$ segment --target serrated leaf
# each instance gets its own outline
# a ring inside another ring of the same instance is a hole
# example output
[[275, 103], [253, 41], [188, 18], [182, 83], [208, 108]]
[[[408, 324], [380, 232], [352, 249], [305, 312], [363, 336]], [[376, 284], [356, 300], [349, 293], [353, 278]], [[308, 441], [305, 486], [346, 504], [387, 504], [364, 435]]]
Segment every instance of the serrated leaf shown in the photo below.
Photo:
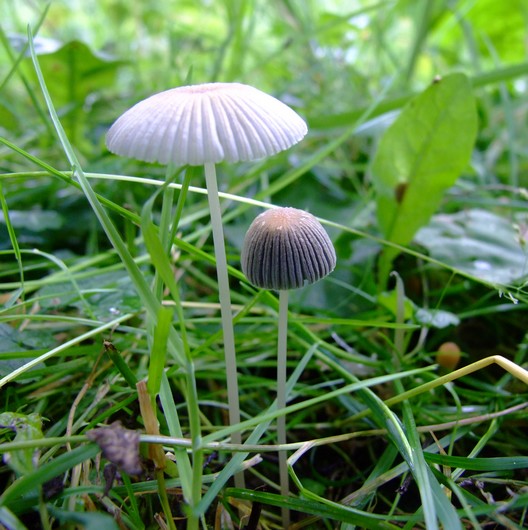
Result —
[[[408, 104], [382, 137], [372, 168], [373, 180], [377, 194], [377, 214], [380, 227], [386, 239], [400, 245], [408, 244], [420, 228], [426, 225], [439, 206], [445, 190], [453, 185], [468, 163], [477, 133], [477, 114], [469, 80], [462, 74], [452, 74], [433, 84]], [[384, 253], [380, 267], [380, 275], [382, 282], [386, 281], [392, 261], [399, 251], [389, 247]]]

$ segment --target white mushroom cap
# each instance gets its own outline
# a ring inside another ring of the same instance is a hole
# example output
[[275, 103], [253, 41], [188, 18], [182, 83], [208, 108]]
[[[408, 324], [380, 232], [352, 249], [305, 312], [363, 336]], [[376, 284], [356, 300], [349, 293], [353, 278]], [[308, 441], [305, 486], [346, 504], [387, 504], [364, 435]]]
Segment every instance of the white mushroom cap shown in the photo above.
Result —
[[336, 262], [335, 250], [329, 236], [316, 218], [305, 211], [293, 208], [277, 208], [268, 210], [258, 216], [250, 226], [246, 234], [241, 255], [242, 270], [250, 282], [255, 286], [267, 289], [284, 290], [299, 288], [306, 283], [311, 284], [326, 276], [335, 268]]
[[237, 83], [210, 83], [175, 88], [154, 95], [138, 103], [120, 116], [108, 131], [106, 143], [111, 152], [149, 162], [167, 163], [172, 162], [176, 165], [200, 165], [208, 163], [247, 161], [266, 157], [287, 149], [301, 140], [307, 132], [307, 126], [297, 113], [277, 99], [253, 87]]

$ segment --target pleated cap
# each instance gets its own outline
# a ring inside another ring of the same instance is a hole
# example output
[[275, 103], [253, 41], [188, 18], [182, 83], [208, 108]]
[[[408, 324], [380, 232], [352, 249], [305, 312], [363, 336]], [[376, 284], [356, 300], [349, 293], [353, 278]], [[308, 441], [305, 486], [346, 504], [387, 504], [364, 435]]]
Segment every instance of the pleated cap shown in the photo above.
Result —
[[237, 83], [209, 83], [175, 88], [154, 95], [138, 103], [118, 118], [108, 131], [106, 142], [108, 149], [113, 153], [149, 162], [158, 162], [164, 164], [171, 162], [178, 166], [187, 165], [200, 165], [208, 163], [248, 161], [270, 156], [287, 149], [301, 140], [307, 132], [307, 125], [298, 114], [279, 100], [253, 87]]
[[306, 284], [314, 283], [332, 272], [336, 264], [336, 256], [334, 247], [326, 231], [314, 216], [302, 210], [287, 207], [268, 210], [256, 217], [246, 233], [241, 256], [242, 270], [250, 282], [257, 287], [276, 290], [286, 290], [299, 288]]

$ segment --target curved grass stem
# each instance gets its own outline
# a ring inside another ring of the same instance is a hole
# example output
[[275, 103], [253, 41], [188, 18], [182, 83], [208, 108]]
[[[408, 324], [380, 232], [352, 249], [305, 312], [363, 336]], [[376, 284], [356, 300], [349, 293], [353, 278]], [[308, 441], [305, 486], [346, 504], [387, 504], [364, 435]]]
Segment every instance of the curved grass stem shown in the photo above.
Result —
[[386, 406], [391, 406], [437, 387], [475, 372], [493, 364], [497, 364], [506, 371], [521, 381], [528, 385], [528, 371], [515, 363], [500, 355], [494, 355], [479, 360], [427, 383], [396, 396], [385, 401]]

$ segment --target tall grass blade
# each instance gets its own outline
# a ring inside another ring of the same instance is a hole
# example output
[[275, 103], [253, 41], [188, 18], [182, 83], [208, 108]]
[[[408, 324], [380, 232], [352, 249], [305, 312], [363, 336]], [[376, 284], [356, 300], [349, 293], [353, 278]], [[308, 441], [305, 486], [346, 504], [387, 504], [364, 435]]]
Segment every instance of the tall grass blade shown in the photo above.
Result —
[[[28, 35], [32, 60], [54, 126], [63, 148], [84, 192], [98, 219], [128, 272], [150, 317], [155, 319], [158, 310], [159, 304], [152, 293], [144, 275], [136, 264], [128, 249], [126, 244], [120, 236], [115, 227], [100, 203], [83, 171], [75, 153], [60, 122], [44, 80], [34, 48], [31, 30], [28, 26]], [[169, 341], [174, 356], [183, 363], [182, 343], [175, 330], [171, 330]]]

